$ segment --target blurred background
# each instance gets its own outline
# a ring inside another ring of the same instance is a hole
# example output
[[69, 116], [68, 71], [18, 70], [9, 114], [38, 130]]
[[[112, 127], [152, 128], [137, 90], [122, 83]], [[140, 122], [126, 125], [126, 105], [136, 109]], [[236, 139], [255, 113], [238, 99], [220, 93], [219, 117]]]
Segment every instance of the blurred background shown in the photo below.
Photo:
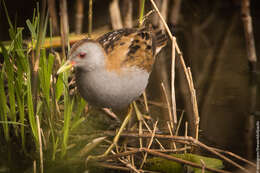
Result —
[[[241, 0], [199, 0], [195, 1], [189, 0], [155, 0], [158, 6], [162, 12], [172, 32], [175, 36], [182, 52], [186, 65], [191, 68], [197, 98], [200, 120], [200, 140], [206, 143], [235, 153], [241, 155], [250, 160], [255, 160], [256, 138], [256, 122], [260, 120], [259, 67], [259, 61], [249, 59], [247, 49], [248, 40], [245, 36], [244, 17], [241, 12]], [[93, 0], [93, 12], [92, 29], [93, 35], [107, 32], [111, 30], [123, 27], [134, 27], [138, 26], [139, 9], [139, 0], [119, 0], [118, 2], [110, 0]], [[161, 88], [161, 82], [165, 83], [167, 93], [171, 93], [171, 72], [171, 46], [169, 41], [169, 46], [162, 51], [156, 61], [147, 91], [148, 100], [152, 103], [163, 105], [156, 111], [154, 118], [164, 121], [168, 120], [166, 101]], [[75, 35], [83, 35], [85, 38], [89, 30], [89, 22], [88, 17], [89, 1], [79, 0], [67, 0], [68, 31], [72, 37]], [[32, 18], [33, 11], [37, 6], [36, 0], [6, 0], [5, 2], [9, 13], [10, 18], [18, 27], [24, 27], [23, 35], [24, 39], [30, 38], [30, 32], [26, 25], [26, 20]], [[190, 96], [181, 65], [177, 55], [176, 60], [176, 98], [177, 112], [178, 118], [184, 110], [184, 119], [191, 122], [191, 116], [192, 112], [189, 98]], [[259, 56], [260, 44], [260, 7], [256, 0], [252, 0], [250, 6], [253, 31], [249, 39], [254, 39], [256, 55]], [[61, 25], [60, 18], [62, 1], [48, 0], [49, 14], [52, 20], [53, 31], [52, 35], [59, 36], [61, 31]], [[0, 11], [0, 41], [6, 41], [10, 40], [8, 33], [9, 26], [2, 5]], [[113, 7], [111, 4], [117, 2], [121, 15], [120, 22], [117, 17], [113, 17]], [[151, 20], [154, 26], [163, 28], [157, 15], [153, 13]], [[149, 12], [152, 8], [149, 0], [146, 0], [145, 9], [145, 13]], [[189, 135], [194, 136], [194, 126], [190, 123], [189, 130]], [[184, 132], [184, 121], [182, 127], [182, 135]], [[163, 130], [165, 124], [161, 124]], [[46, 35], [50, 35], [49, 30]], [[55, 48], [59, 49], [59, 45]]]

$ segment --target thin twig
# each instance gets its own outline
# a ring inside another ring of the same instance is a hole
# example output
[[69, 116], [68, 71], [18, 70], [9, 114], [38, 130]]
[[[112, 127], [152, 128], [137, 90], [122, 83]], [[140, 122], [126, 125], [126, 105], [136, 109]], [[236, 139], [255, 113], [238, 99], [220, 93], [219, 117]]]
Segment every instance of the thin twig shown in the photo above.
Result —
[[256, 164], [246, 159], [241, 157], [242, 156], [239, 156], [236, 154], [229, 151], [222, 150], [217, 148], [211, 147], [212, 149], [217, 151], [221, 153], [224, 153], [231, 156], [244, 162], [254, 167], [256, 167]]
[[177, 126], [175, 133], [176, 136], [178, 136], [179, 129], [184, 115], [184, 109], [182, 112], [178, 123]]
[[202, 172], [200, 173], [205, 173], [205, 163], [201, 158], [200, 160], [202, 167]]
[[[153, 131], [152, 136], [148, 145], [147, 147], [149, 150], [151, 146], [154, 139], [154, 137], [156, 130], [158, 121], [156, 121], [154, 125], [154, 127]], [[139, 169], [142, 169], [143, 166], [146, 161], [147, 157], [147, 153], [145, 153], [144, 157]]]
[[[171, 127], [169, 121], [167, 121], [167, 125], [171, 136], [173, 136], [172, 128]], [[176, 145], [174, 141], [172, 143], [174, 149], [176, 149]], [[172, 147], [171, 146], [171, 148], [172, 148]]]
[[[153, 137], [160, 139], [158, 138], [164, 139], [175, 140], [175, 141], [180, 143], [192, 145], [196, 145], [207, 150], [208, 151], [216, 155], [227, 162], [228, 162], [238, 168], [246, 172], [248, 172], [246, 169], [230, 159], [208, 146], [197, 140], [192, 137], [188, 136], [187, 137], [177, 136], [163, 135], [155, 134], [155, 136]], [[151, 138], [151, 134], [143, 133], [141, 136], [135, 133], [124, 133], [120, 135], [123, 136], [128, 137], [132, 137], [141, 138], [139, 137], [147, 138]], [[108, 134], [110, 133], [105, 133]]]
[[[185, 125], [185, 138], [187, 138], [188, 134], [188, 122], [186, 120]], [[186, 146], [187, 148], [186, 143], [184, 147], [186, 148]], [[187, 151], [183, 152], [186, 153], [186, 152]]]
[[42, 146], [41, 129], [40, 124], [39, 117], [40, 116], [36, 115], [37, 129], [38, 130], [39, 148], [40, 152], [39, 150], [40, 156], [40, 169], [41, 173], [43, 173], [43, 157]]
[[172, 113], [172, 109], [168, 98], [167, 95], [167, 93], [164, 85], [162, 81], [161, 86], [163, 90], [163, 91], [166, 101], [168, 109], [168, 113], [171, 127], [172, 130], [171, 131], [174, 129], [174, 122]]

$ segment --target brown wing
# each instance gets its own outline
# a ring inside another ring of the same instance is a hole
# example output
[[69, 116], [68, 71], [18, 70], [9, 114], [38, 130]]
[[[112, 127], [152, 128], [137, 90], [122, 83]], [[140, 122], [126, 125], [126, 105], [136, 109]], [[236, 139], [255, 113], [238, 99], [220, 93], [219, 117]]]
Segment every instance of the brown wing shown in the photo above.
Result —
[[151, 72], [154, 61], [154, 57], [156, 49], [156, 40], [155, 35], [152, 30], [145, 28], [141, 29], [122, 29], [118, 30], [108, 33], [97, 39], [97, 40], [103, 47], [107, 55], [106, 64], [106, 69], [113, 71], [117, 71], [119, 74], [122, 67], [127, 67], [136, 66], [149, 72]]

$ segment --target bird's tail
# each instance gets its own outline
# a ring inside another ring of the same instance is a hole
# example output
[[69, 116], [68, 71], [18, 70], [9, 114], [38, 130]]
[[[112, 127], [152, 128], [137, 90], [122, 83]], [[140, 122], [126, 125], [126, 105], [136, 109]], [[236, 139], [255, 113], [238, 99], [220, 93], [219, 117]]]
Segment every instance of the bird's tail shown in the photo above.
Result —
[[164, 30], [160, 30], [158, 29], [154, 31], [155, 35], [155, 40], [156, 50], [156, 54], [159, 53], [162, 48], [167, 45], [168, 38], [167, 35], [166, 35]]

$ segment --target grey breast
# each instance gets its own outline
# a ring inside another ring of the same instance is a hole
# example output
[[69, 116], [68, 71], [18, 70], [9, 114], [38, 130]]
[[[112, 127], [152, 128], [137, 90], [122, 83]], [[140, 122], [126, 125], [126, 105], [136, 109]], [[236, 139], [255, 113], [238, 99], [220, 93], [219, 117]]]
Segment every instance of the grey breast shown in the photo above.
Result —
[[79, 91], [83, 98], [91, 104], [101, 107], [104, 107], [116, 109], [120, 109], [126, 107], [134, 100], [140, 96], [145, 89], [148, 83], [149, 73], [145, 71], [135, 67], [131, 68], [123, 69], [121, 73], [119, 74], [115, 72], [109, 72], [102, 69], [98, 69], [93, 71], [81, 73], [76, 73], [76, 80]]

